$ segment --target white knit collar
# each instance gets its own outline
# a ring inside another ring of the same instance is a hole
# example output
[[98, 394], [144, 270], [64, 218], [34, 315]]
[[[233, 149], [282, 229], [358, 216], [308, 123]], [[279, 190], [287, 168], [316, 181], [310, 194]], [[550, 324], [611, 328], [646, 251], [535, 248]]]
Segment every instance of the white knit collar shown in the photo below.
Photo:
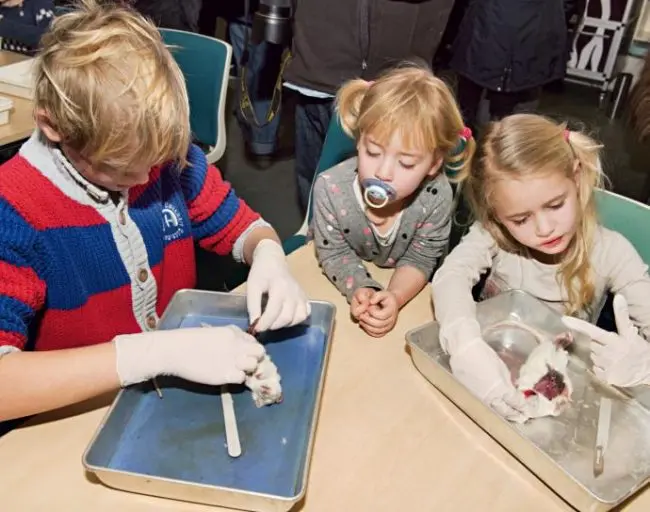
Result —
[[36, 130], [20, 150], [20, 155], [36, 168], [68, 196], [85, 203], [82, 199], [83, 195], [97, 205], [105, 205], [111, 203], [111, 196], [109, 192], [90, 182], [79, 173], [64, 155], [61, 150], [49, 143], [46, 138], [40, 131]]

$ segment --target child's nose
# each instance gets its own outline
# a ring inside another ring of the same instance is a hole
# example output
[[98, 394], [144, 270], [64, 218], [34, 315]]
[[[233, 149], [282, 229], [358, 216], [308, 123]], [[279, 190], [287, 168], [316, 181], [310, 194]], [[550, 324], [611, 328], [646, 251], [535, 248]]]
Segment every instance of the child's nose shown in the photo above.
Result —
[[386, 161], [381, 164], [377, 170], [376, 175], [377, 178], [383, 181], [392, 181], [393, 174], [392, 169], [392, 165]]
[[553, 226], [549, 218], [545, 215], [537, 215], [536, 218], [536, 234], [542, 238], [551, 234], [553, 230]]

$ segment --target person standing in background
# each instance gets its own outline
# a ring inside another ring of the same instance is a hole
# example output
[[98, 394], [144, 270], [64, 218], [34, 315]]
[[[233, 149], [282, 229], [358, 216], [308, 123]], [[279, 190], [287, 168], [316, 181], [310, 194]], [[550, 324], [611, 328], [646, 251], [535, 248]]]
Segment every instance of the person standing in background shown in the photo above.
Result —
[[295, 118], [295, 172], [301, 209], [306, 212], [313, 180], [332, 113], [334, 96], [341, 85], [352, 78], [372, 80], [383, 70], [403, 60], [422, 59], [430, 66], [443, 34], [454, 0], [425, 0], [408, 2], [392, 0], [297, 0], [294, 13], [292, 57], [284, 73], [285, 87], [298, 91]]
[[156, 26], [165, 28], [181, 30], [192, 32], [197, 32], [199, 24], [199, 16], [202, 5], [202, 0], [127, 0], [123, 3], [129, 4], [143, 15], [151, 19]]
[[[199, 31], [204, 35], [214, 37], [217, 26], [217, 17], [226, 20], [228, 24], [228, 39], [233, 51], [233, 60], [239, 80], [241, 80], [242, 68], [246, 67], [246, 87], [251, 107], [242, 113], [242, 83], [235, 88], [236, 92], [234, 111], [244, 139], [246, 155], [250, 161], [260, 169], [269, 166], [278, 155], [278, 136], [281, 114], [281, 107], [272, 113], [272, 118], [268, 120], [270, 110], [274, 95], [282, 93], [276, 85], [281, 70], [282, 58], [286, 46], [262, 41], [252, 41], [252, 14], [258, 10], [259, 0], [250, 0], [246, 13], [246, 2], [241, 0], [228, 2], [204, 2], [199, 19]], [[247, 51], [247, 62], [244, 64], [244, 56]]]
[[564, 90], [564, 80], [575, 42], [577, 38], [586, 14], [586, 9], [588, 0], [564, 0], [565, 19], [568, 33], [566, 49], [567, 53], [567, 64], [565, 67], [565, 72], [563, 76], [553, 82], [547, 83], [543, 90], [555, 93], [562, 93]]
[[517, 105], [532, 101], [538, 96], [541, 86], [562, 78], [565, 73], [568, 59], [567, 48], [568, 33], [565, 12], [565, 0], [471, 0], [464, 16], [452, 48], [450, 66], [458, 75], [458, 89], [457, 96], [467, 125], [476, 130], [478, 110], [484, 90], [490, 103], [491, 119], [500, 119], [514, 112]]

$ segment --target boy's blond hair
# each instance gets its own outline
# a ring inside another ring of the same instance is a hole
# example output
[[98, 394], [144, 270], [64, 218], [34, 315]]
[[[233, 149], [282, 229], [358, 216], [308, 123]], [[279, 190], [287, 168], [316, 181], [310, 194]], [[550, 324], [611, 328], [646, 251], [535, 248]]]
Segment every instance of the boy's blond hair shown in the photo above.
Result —
[[461, 144], [460, 138], [464, 128], [464, 122], [453, 95], [448, 86], [425, 67], [406, 62], [386, 72], [375, 81], [370, 83], [360, 79], [351, 80], [340, 89], [337, 96], [337, 108], [344, 132], [358, 140], [363, 134], [370, 134], [383, 145], [387, 144], [392, 136], [397, 132], [406, 148], [430, 152], [444, 158], [445, 168], [454, 171], [447, 174], [452, 180], [461, 178], [468, 172], [475, 149], [475, 143], [473, 137]]
[[134, 10], [114, 4], [100, 4], [94, 0], [79, 0], [75, 10], [56, 19], [42, 41], [42, 48], [36, 63], [35, 106], [37, 112], [43, 111], [52, 127], [69, 146], [78, 151], [93, 164], [125, 171], [133, 164], [155, 165], [174, 160], [184, 165], [190, 141], [189, 106], [183, 75], [163, 42], [157, 29]]
[[528, 256], [528, 250], [512, 238], [507, 230], [498, 220], [495, 213], [494, 192], [495, 184], [506, 178], [512, 179], [558, 172], [573, 180], [577, 173], [578, 200], [580, 207], [577, 232], [559, 268], [558, 279], [567, 292], [566, 314], [572, 314], [587, 309], [595, 297], [590, 258], [591, 251], [598, 222], [594, 194], [596, 188], [602, 186], [603, 176], [599, 156], [601, 146], [588, 136], [578, 131], [568, 131], [565, 123], [557, 123], [545, 117], [531, 114], [515, 114], [491, 124], [479, 146], [479, 155], [464, 185], [464, 190], [474, 215], [489, 232], [503, 250]]

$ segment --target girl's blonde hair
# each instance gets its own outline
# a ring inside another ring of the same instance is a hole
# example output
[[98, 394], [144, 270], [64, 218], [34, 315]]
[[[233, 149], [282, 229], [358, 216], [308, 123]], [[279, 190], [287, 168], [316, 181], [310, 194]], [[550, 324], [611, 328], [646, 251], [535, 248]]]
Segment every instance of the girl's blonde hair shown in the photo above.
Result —
[[132, 9], [108, 2], [101, 5], [97, 0], [77, 0], [74, 10], [55, 19], [42, 41], [42, 48], [36, 61], [35, 110], [45, 112], [49, 122], [67, 144], [79, 151], [94, 164], [100, 163], [118, 169], [126, 168], [135, 163], [159, 164], [173, 159], [184, 165], [190, 142], [189, 104], [183, 74], [165, 46], [156, 27]]
[[393, 134], [398, 133], [406, 147], [434, 153], [444, 159], [444, 168], [452, 181], [463, 179], [470, 167], [475, 148], [474, 138], [463, 139], [464, 123], [452, 93], [446, 84], [426, 68], [407, 63], [388, 71], [373, 82], [357, 79], [348, 82], [338, 91], [336, 103], [342, 126], [346, 133], [357, 140], [365, 133], [371, 134], [381, 144], [387, 144]]
[[528, 248], [524, 247], [513, 239], [508, 231], [498, 220], [495, 213], [494, 194], [495, 185], [499, 180], [524, 177], [559, 171], [572, 180], [577, 172], [577, 184], [580, 209], [576, 235], [558, 269], [558, 279], [567, 292], [566, 313], [572, 314], [588, 308], [594, 297], [594, 288], [590, 262], [590, 255], [598, 222], [594, 194], [594, 189], [602, 185], [603, 176], [599, 156], [601, 146], [585, 134], [575, 131], [568, 131], [565, 123], [557, 123], [545, 117], [529, 114], [512, 115], [490, 125], [479, 147], [479, 155], [464, 184], [464, 190], [474, 216], [490, 233], [502, 249], [529, 257]]

